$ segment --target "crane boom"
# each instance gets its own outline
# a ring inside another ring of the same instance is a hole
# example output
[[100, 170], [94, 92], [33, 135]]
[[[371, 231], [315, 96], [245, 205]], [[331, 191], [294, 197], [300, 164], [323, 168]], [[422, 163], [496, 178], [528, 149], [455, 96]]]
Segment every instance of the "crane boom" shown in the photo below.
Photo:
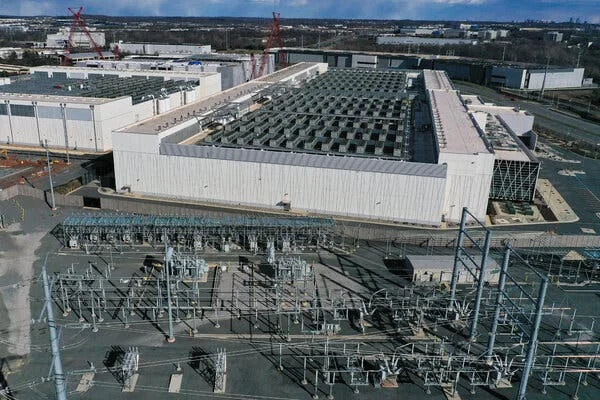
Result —
[[272, 47], [275, 40], [281, 49], [280, 54], [281, 60], [281, 64], [285, 66], [285, 55], [283, 51], [283, 41], [281, 36], [280, 25], [280, 13], [276, 12], [273, 12], [273, 22], [270, 34], [267, 42], [267, 46], [264, 51], [262, 57], [260, 68], [258, 73], [258, 77], [263, 76], [269, 56], [269, 51]]
[[92, 48], [98, 55], [99, 59], [104, 59], [102, 51], [99, 45], [96, 43], [88, 29], [86, 24], [84, 18], [82, 17], [83, 7], [81, 7], [76, 11], [69, 7], [68, 6], [68, 10], [73, 14], [73, 22], [69, 34], [67, 45], [67, 51], [63, 63], [64, 65], [68, 65], [70, 62], [70, 56], [72, 48], [76, 46], [73, 42], [74, 31], [78, 28], [84, 33], [89, 40]]

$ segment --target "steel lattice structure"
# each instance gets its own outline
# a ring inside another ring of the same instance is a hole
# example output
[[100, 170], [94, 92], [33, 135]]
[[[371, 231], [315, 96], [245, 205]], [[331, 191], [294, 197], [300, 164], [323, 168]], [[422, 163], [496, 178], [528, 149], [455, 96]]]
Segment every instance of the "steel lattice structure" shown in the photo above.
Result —
[[491, 188], [489, 197], [493, 199], [520, 201], [528, 202], [533, 201], [540, 166], [539, 162], [512, 160], [500, 160], [496, 159], [494, 165]]
[[[166, 268], [154, 268], [132, 276], [113, 277], [109, 265], [103, 270], [93, 265], [78, 274], [73, 267], [53, 277], [53, 299], [63, 311], [63, 316], [76, 315], [80, 324], [98, 332], [108, 320], [120, 321], [126, 331], [132, 321], [162, 323], [166, 319], [190, 327], [191, 336], [197, 335], [196, 318], [209, 313], [216, 329], [222, 319], [248, 320], [254, 328], [261, 325], [275, 343], [264, 355], [282, 371], [303, 385], [314, 384], [314, 394], [318, 396], [320, 382], [327, 388], [325, 392], [332, 396], [334, 387], [341, 379], [356, 392], [366, 385], [393, 385], [402, 374], [416, 377], [428, 393], [435, 386], [453, 397], [461, 385], [469, 387], [472, 393], [484, 386], [500, 391], [519, 381], [517, 400], [524, 399], [533, 378], [544, 390], [551, 386], [574, 382], [573, 395], [577, 397], [581, 385], [598, 380], [600, 351], [597, 328], [593, 316], [578, 317], [575, 309], [546, 303], [547, 277], [533, 267], [510, 246], [506, 245], [498, 284], [483, 285], [491, 235], [488, 230], [483, 237], [475, 238], [467, 228], [468, 210], [464, 210], [457, 248], [453, 276], [468, 272], [475, 277], [473, 284], [460, 284], [454, 277], [449, 289], [415, 285], [362, 293], [346, 289], [324, 290], [316, 284], [316, 271], [301, 259], [279, 256], [269, 247], [269, 263], [274, 269], [271, 277], [256, 275], [254, 265], [247, 266], [233, 276], [231, 292], [219, 285], [224, 272], [217, 267], [211, 282], [205, 282], [206, 265], [199, 259], [166, 249]], [[215, 360], [215, 390], [225, 390], [226, 365], [225, 350], [218, 350]], [[166, 294], [169, 287], [172, 295], [170, 302]], [[348, 334], [348, 326], [355, 329]]]
[[164, 245], [164, 243], [173, 243], [178, 249], [201, 250], [208, 245], [228, 252], [233, 244], [257, 252], [268, 247], [270, 243], [281, 249], [295, 250], [299, 247], [315, 247], [332, 244], [334, 237], [334, 223], [333, 219], [301, 217], [279, 218], [257, 217], [213, 218], [198, 216], [155, 216], [120, 214], [96, 215], [73, 215], [64, 219], [56, 234], [65, 246], [78, 247], [106, 245], [113, 246], [128, 246], [138, 244]]

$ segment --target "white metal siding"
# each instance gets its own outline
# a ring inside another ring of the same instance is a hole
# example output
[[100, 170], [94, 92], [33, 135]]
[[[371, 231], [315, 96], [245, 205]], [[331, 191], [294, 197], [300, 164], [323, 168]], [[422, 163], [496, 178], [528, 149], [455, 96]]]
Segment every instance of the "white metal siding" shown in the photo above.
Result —
[[541, 70], [529, 71], [530, 76], [529, 79], [528, 89], [533, 89], [537, 90], [542, 88], [543, 85], [545, 89], [560, 88], [581, 87], [584, 75], [584, 68], [576, 68], [569, 70], [549, 70], [547, 74], [545, 84], [544, 81], [545, 70]]
[[479, 219], [483, 221], [485, 218], [492, 176], [493, 174], [494, 154], [488, 153], [483, 153], [470, 155], [466, 154], [440, 153], [439, 160], [439, 164], [447, 163], [448, 167], [448, 172], [443, 213], [446, 214], [446, 220], [456, 222], [460, 220], [463, 207], [468, 207], [469, 211]]
[[[434, 225], [440, 224], [446, 179], [422, 176], [391, 174], [297, 166], [161, 155], [154, 153], [151, 137], [141, 139], [142, 143], [124, 135], [115, 141], [114, 161], [117, 188], [130, 185], [132, 192], [181, 199], [188, 199], [272, 208], [288, 193], [293, 209], [330, 214]], [[134, 143], [141, 147], [148, 145], [148, 152], [122, 151], [119, 143], [127, 143], [126, 147], [132, 149]]]
[[210, 75], [203, 77], [200, 81], [199, 91], [195, 94], [198, 100], [202, 99], [214, 94], [221, 92], [222, 88], [221, 83], [221, 73]]

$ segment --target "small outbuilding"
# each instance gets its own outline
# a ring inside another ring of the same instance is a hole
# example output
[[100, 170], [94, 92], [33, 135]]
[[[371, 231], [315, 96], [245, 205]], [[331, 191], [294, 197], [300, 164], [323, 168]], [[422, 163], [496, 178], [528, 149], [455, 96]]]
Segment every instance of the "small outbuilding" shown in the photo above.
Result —
[[[407, 255], [405, 265], [407, 272], [412, 278], [413, 282], [428, 282], [435, 283], [450, 282], [452, 278], [452, 273], [454, 265], [454, 255]], [[489, 257], [486, 264], [485, 282], [490, 283], [498, 283], [500, 269], [497, 262]], [[475, 282], [473, 277], [464, 267], [459, 272], [458, 283], [462, 284]]]

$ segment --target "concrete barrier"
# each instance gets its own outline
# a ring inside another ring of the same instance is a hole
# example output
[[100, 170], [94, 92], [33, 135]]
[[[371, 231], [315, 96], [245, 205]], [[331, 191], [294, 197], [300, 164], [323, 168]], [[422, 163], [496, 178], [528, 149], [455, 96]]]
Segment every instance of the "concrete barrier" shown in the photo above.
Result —
[[[396, 253], [398, 249], [393, 249], [393, 243], [415, 245], [427, 248], [431, 247], [454, 248], [458, 234], [456, 230], [421, 232], [409, 232], [405, 226], [380, 225], [348, 221], [337, 221], [337, 227], [339, 234], [351, 238], [357, 238], [362, 240], [389, 241], [392, 247], [391, 252]], [[175, 215], [205, 215], [215, 217], [235, 216], [245, 213], [234, 210], [214, 209], [203, 205], [181, 204], [174, 202], [162, 202], [158, 200], [104, 196], [100, 198], [100, 209], [129, 213]], [[491, 248], [503, 248], [507, 242], [514, 248], [591, 248], [600, 247], [600, 235], [559, 235], [542, 232], [516, 232], [494, 231], [492, 235]], [[25, 196], [40, 199], [49, 203], [49, 193], [39, 189], [24, 185], [16, 185], [0, 191], [0, 200], [8, 200], [16, 196]], [[83, 196], [55, 194], [56, 205], [72, 207], [83, 207]], [[471, 237], [482, 242], [484, 237], [484, 231], [472, 229], [469, 233]], [[467, 240], [464, 245], [469, 245]]]
[[[24, 196], [43, 200], [50, 204], [50, 195], [49, 191], [44, 191], [40, 189], [25, 185], [14, 185], [6, 189], [0, 191], [0, 200], [9, 200], [17, 196]], [[83, 207], [83, 198], [80, 196], [71, 196], [55, 193], [55, 201], [56, 205], [78, 207]]]

